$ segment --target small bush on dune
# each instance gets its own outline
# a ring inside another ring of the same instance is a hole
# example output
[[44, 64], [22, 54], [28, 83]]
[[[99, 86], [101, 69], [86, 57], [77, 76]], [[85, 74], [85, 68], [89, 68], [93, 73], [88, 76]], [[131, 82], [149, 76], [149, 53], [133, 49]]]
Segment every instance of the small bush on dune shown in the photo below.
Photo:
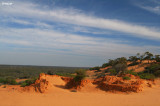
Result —
[[47, 74], [50, 75], [54, 75], [54, 72], [52, 71], [48, 71]]
[[155, 76], [153, 74], [147, 73], [145, 73], [141, 72], [143, 73], [138, 73], [138, 76], [142, 79], [155, 79]]
[[160, 70], [160, 64], [153, 64], [150, 66], [145, 68], [148, 70], [149, 70], [150, 73], [154, 73], [155, 71]]
[[127, 76], [123, 77], [124, 80], [131, 80], [131, 78]]
[[153, 64], [150, 66], [145, 68], [147, 69], [143, 72], [145, 73], [149, 73], [152, 74], [156, 77], [160, 77], [160, 64]]
[[28, 85], [26, 82], [22, 82], [24, 83], [21, 83], [21, 87], [24, 87]]
[[95, 70], [99, 71], [100, 69], [100, 67], [98, 66], [88, 69], [91, 70]]
[[118, 74], [125, 74], [127, 68], [127, 64], [123, 64], [119, 63], [117, 64], [113, 67], [116, 71], [117, 73]]
[[153, 74], [157, 77], [160, 77], [160, 70], [158, 70]]
[[102, 68], [104, 68], [110, 66], [110, 64], [108, 63], [104, 63], [102, 66]]
[[20, 87], [23, 87], [28, 86], [34, 83], [35, 83], [36, 79], [37, 78], [33, 78], [33, 79], [26, 80], [23, 82], [18, 83], [22, 86]]
[[138, 62], [134, 62], [130, 64], [127, 66], [132, 66], [140, 64]]
[[138, 75], [136, 71], [135, 73], [133, 70], [128, 70], [127, 69], [126, 74], [129, 74], [137, 76]]
[[71, 73], [56, 73], [56, 75], [67, 77], [75, 77], [75, 75]]
[[77, 74], [74, 78], [75, 81], [78, 82], [82, 80], [86, 77], [86, 70], [81, 70], [83, 69], [76, 71], [76, 75]]
[[96, 75], [98, 79], [99, 78], [106, 76], [105, 73], [101, 73]]
[[117, 73], [115, 69], [109, 69], [110, 75], [117, 75]]

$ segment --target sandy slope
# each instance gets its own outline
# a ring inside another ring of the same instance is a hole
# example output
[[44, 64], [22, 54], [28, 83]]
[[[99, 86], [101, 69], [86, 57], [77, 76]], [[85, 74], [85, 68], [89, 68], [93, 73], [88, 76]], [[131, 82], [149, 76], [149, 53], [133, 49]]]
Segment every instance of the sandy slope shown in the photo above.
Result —
[[[19, 92], [16, 90], [5, 88], [3, 88], [3, 84], [0, 88], [0, 106], [99, 106], [97, 105], [102, 106], [160, 106], [160, 85], [156, 85], [156, 87], [150, 88], [145, 89], [144, 91], [139, 93], [123, 94], [115, 94], [93, 89], [93, 87], [90, 87], [95, 85], [88, 85], [87, 88], [82, 89], [82, 92], [72, 92], [66, 89], [64, 89], [60, 86], [56, 86], [51, 89], [46, 93], [42, 94], [40, 93], [31, 92], [27, 93], [28, 92]], [[89, 93], [89, 88], [92, 91], [90, 92]], [[160, 80], [158, 83], [160, 84]]]

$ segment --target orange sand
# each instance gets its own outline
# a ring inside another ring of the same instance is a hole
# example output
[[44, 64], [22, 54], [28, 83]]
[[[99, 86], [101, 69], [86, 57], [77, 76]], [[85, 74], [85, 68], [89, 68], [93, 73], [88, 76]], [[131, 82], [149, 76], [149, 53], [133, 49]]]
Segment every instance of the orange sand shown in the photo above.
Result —
[[96, 89], [92, 84], [85, 86], [87, 87], [82, 88], [82, 90], [77, 92], [72, 92], [67, 89], [63, 89], [64, 83], [59, 78], [55, 79], [56, 83], [54, 83], [54, 87], [50, 88], [47, 92], [43, 93], [29, 92], [20, 92], [10, 88], [14, 87], [15, 89], [15, 86], [7, 86], [7, 88], [3, 88], [3, 84], [0, 88], [0, 106], [99, 106], [148, 106], [160, 106], [160, 80], [158, 80], [157, 85], [152, 88], [145, 88], [145, 90], [141, 92], [137, 93], [132, 93], [128, 94], [122, 93], [118, 93], [116, 94], [103, 91]]

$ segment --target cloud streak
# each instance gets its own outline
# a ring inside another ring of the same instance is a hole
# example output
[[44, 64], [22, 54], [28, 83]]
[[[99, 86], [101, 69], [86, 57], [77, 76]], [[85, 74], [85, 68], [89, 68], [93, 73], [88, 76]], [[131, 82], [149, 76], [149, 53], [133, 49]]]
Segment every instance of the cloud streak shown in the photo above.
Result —
[[117, 31], [130, 34], [133, 36], [145, 38], [152, 39], [160, 40], [160, 33], [159, 29], [146, 27], [144, 26], [136, 25], [129, 23], [117, 20], [100, 18], [82, 13], [80, 10], [70, 9], [65, 9], [55, 8], [51, 10], [43, 9], [45, 10], [39, 9], [39, 6], [31, 3], [27, 3], [15, 2], [13, 6], [3, 7], [1, 7], [1, 14], [4, 14], [10, 16], [26, 17], [34, 19], [43, 20], [47, 20], [53, 22], [59, 22], [64, 23], [77, 25], [89, 27], [104, 29], [110, 30]]
[[[104, 57], [108, 55], [110, 57], [118, 54], [119, 56], [125, 53], [128, 54], [132, 54], [138, 52], [136, 51], [142, 52], [148, 50], [150, 50], [157, 51], [159, 47], [155, 47], [151, 46], [150, 47], [146, 46], [141, 47], [128, 45], [126, 44], [122, 44], [115, 40], [111, 39], [107, 39], [90, 37], [83, 36], [72, 34], [65, 33], [54, 31], [56, 30], [38, 29], [32, 29], [28, 28], [22, 29], [4, 28], [0, 28], [1, 32], [0, 40], [1, 44], [8, 44], [17, 45], [16, 49], [23, 49], [18, 47], [21, 46], [27, 46], [31, 51], [42, 50], [46, 52], [47, 53], [52, 53], [56, 51], [56, 53], [63, 53], [81, 55], [96, 56], [100, 57]], [[7, 33], [6, 31], [7, 29]]]
[[160, 15], [160, 5], [158, 6], [144, 6], [143, 5], [139, 6], [139, 7], [145, 10], [149, 11], [158, 15]]
[[158, 0], [146, 0], [142, 2], [138, 1], [138, 3], [136, 2], [137, 3], [133, 3], [138, 7], [145, 10], [155, 14], [160, 15], [160, 1]]

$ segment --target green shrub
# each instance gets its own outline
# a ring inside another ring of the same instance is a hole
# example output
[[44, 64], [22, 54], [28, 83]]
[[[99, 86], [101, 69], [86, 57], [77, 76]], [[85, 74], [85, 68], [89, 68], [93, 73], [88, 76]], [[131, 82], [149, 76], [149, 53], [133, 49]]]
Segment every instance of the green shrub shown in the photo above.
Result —
[[157, 77], [160, 77], [160, 70], [158, 70], [153, 74]]
[[109, 69], [110, 75], [117, 75], [117, 71], [114, 69]]
[[54, 75], [54, 72], [49, 70], [47, 73], [49, 75]]
[[126, 74], [129, 74], [137, 76], [138, 75], [136, 71], [135, 73], [133, 70], [128, 70], [127, 69]]
[[144, 73], [142, 72], [143, 73], [138, 73], [138, 76], [142, 79], [154, 79], [156, 77], [152, 74], [148, 73]]
[[75, 77], [75, 75], [71, 73], [56, 73], [56, 75], [68, 77]]
[[5, 81], [5, 79], [4, 78], [0, 78], [0, 83], [4, 83]]
[[91, 70], [95, 70], [99, 71], [100, 69], [100, 67], [98, 66], [88, 69]]
[[22, 82], [24, 83], [21, 83], [21, 87], [24, 87], [28, 85], [26, 82]]
[[79, 69], [81, 70], [76, 71], [76, 75], [77, 74], [74, 78], [75, 81], [78, 82], [82, 80], [86, 77], [86, 70]]
[[0, 83], [13, 85], [16, 85], [17, 83], [14, 78], [8, 77], [6, 78], [0, 78]]
[[11, 78], [6, 78], [6, 82], [7, 84], [16, 85], [17, 83], [15, 79]]
[[147, 69], [143, 72], [145, 73], [149, 73], [152, 74], [157, 77], [160, 77], [160, 64], [153, 64], [150, 66], [145, 68]]
[[155, 64], [151, 65], [151, 66], [147, 68], [150, 72], [150, 73], [154, 73], [155, 71], [160, 69], [160, 64]]
[[127, 66], [132, 66], [140, 64], [138, 62], [134, 62], [130, 64]]
[[105, 73], [102, 73], [94, 75], [98, 77], [96, 78], [100, 78], [106, 76]]
[[128, 64], [117, 63], [119, 64], [117, 64], [114, 66], [112, 67], [116, 70], [117, 74], [125, 74], [126, 73], [127, 65]]
[[36, 79], [37, 78], [32, 78], [34, 79], [25, 80], [25, 81], [20, 83], [21, 85], [21, 87], [29, 86], [30, 85], [34, 83], [35, 83]]
[[131, 80], [131, 78], [127, 76], [123, 77], [124, 80]]
[[104, 68], [110, 66], [110, 64], [108, 63], [104, 63], [102, 66], [102, 68]]

